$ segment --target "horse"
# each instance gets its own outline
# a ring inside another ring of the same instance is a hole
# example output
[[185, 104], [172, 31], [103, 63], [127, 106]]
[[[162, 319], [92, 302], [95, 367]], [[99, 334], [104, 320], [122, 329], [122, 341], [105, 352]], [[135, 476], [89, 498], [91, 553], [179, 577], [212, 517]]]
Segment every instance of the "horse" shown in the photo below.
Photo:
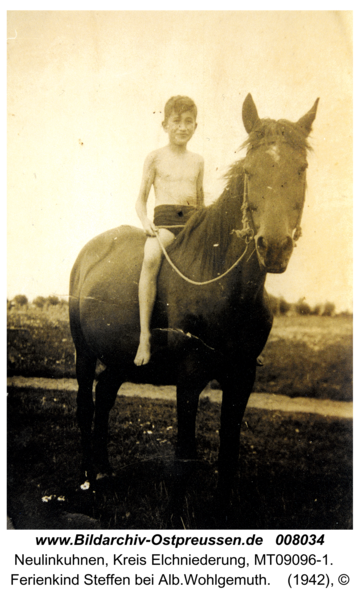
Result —
[[[181, 232], [168, 248], [159, 273], [157, 297], [151, 323], [151, 360], [147, 365], [135, 366], [134, 360], [139, 338], [138, 285], [146, 236], [142, 230], [129, 226], [121, 226], [96, 236], [81, 251], [71, 271], [69, 302], [71, 332], [76, 349], [77, 419], [81, 434], [83, 475], [89, 479], [111, 474], [107, 446], [109, 413], [121, 384], [127, 382], [177, 385], [177, 436], [175, 460], [186, 463], [197, 458], [195, 427], [199, 395], [210, 380], [217, 380], [223, 392], [218, 463], [218, 489], [224, 498], [229, 499], [238, 462], [241, 423], [254, 382], [259, 358], [271, 330], [273, 318], [264, 284], [268, 273], [283, 273], [286, 269], [296, 241], [301, 235], [300, 225], [305, 198], [308, 139], [317, 110], [318, 98], [310, 110], [296, 122], [285, 120], [260, 119], [252, 97], [250, 93], [243, 102], [242, 119], [248, 137], [242, 146], [247, 155], [233, 164], [226, 175], [226, 185], [219, 198], [209, 206], [195, 211]], [[94, 404], [92, 391], [97, 361], [105, 367], [97, 379]]]

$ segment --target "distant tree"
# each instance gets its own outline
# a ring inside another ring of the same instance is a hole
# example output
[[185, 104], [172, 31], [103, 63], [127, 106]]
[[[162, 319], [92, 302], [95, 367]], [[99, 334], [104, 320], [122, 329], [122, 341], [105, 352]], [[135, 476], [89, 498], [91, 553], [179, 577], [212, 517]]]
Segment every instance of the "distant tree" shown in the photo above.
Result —
[[269, 297], [270, 309], [273, 315], [277, 315], [279, 312], [279, 299], [276, 297], [270, 294], [267, 296]]
[[336, 314], [335, 316], [338, 317], [352, 318], [353, 316], [353, 315], [352, 311], [351, 311], [347, 309], [347, 310], [341, 312]]
[[311, 309], [309, 305], [303, 300], [305, 299], [300, 299], [295, 305], [295, 311], [300, 315], [308, 315], [311, 313]]
[[51, 306], [55, 306], [59, 304], [60, 301], [58, 297], [54, 295], [47, 297], [46, 299], [46, 303]]
[[322, 308], [321, 304], [317, 304], [311, 311], [311, 314], [314, 315], [320, 315], [322, 310]]
[[331, 302], [326, 302], [323, 309], [322, 316], [330, 316], [330, 317], [334, 316], [335, 312], [335, 304]]
[[38, 308], [43, 308], [46, 302], [46, 300], [43, 296], [39, 296], [35, 298], [32, 303], [34, 303], [32, 304]]
[[287, 314], [291, 307], [291, 304], [287, 302], [284, 298], [281, 297], [279, 300], [279, 311], [281, 315]]
[[27, 295], [20, 294], [18, 295], [16, 295], [13, 300], [15, 303], [16, 307], [18, 307], [22, 308], [28, 305], [28, 300], [26, 296]]

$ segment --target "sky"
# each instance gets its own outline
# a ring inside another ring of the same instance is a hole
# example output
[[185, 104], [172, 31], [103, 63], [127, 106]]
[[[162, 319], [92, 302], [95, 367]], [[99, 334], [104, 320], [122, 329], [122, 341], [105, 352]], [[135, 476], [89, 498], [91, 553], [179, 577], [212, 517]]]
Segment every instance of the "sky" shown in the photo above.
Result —
[[[267, 275], [268, 292], [294, 302], [303, 297], [311, 306], [328, 300], [334, 302], [338, 311], [352, 309], [352, 13], [346, 11], [9, 11], [7, 32], [8, 114], [7, 228], [8, 278], [7, 298], [24, 293], [30, 300], [39, 295], [67, 297], [70, 271], [79, 251], [92, 237], [121, 224], [140, 225], [134, 208], [139, 190], [144, 160], [149, 152], [168, 143], [161, 126], [164, 105], [170, 96], [181, 94], [193, 97], [198, 107], [198, 127], [188, 149], [203, 155], [205, 162], [205, 204], [217, 199], [224, 185], [222, 177], [232, 162], [245, 154], [237, 151], [247, 136], [241, 118], [242, 103], [250, 91], [260, 116], [297, 121], [321, 97], [310, 140], [314, 151], [308, 157], [307, 193], [302, 223], [303, 232], [284, 275]], [[153, 196], [149, 200], [149, 215], [153, 207]]]

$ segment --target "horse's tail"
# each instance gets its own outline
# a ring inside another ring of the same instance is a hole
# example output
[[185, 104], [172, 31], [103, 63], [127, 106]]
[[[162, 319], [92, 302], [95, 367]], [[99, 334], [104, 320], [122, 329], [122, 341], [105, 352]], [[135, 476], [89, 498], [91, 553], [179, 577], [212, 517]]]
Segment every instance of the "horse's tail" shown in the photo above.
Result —
[[70, 275], [69, 294], [69, 317], [71, 334], [78, 354], [81, 351], [88, 353], [89, 349], [83, 334], [81, 323], [81, 308], [82, 288], [88, 274], [93, 267], [102, 259], [106, 252], [99, 253], [97, 250], [96, 238], [88, 243], [80, 252], [75, 262]]
[[70, 275], [69, 298], [69, 317], [71, 334], [75, 345], [77, 354], [81, 348], [85, 349], [87, 345], [86, 344], [81, 327], [80, 312], [80, 296], [81, 292], [80, 279], [79, 258], [74, 265]]

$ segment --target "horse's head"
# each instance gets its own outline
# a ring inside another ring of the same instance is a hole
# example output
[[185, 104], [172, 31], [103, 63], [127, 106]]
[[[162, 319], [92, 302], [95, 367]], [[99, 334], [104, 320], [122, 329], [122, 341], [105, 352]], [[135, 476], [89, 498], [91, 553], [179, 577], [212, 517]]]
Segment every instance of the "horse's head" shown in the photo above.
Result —
[[294, 247], [294, 242], [300, 234], [300, 223], [305, 197], [307, 160], [306, 162], [306, 152], [309, 147], [307, 139], [316, 115], [318, 98], [310, 111], [295, 123], [283, 120], [277, 121], [259, 118], [253, 99], [249, 93], [243, 104], [243, 122], [249, 137], [245, 144], [248, 150], [244, 161], [245, 177], [245, 198], [250, 216], [250, 225], [254, 230], [256, 249], [260, 265], [269, 273], [281, 273], [285, 271]]

